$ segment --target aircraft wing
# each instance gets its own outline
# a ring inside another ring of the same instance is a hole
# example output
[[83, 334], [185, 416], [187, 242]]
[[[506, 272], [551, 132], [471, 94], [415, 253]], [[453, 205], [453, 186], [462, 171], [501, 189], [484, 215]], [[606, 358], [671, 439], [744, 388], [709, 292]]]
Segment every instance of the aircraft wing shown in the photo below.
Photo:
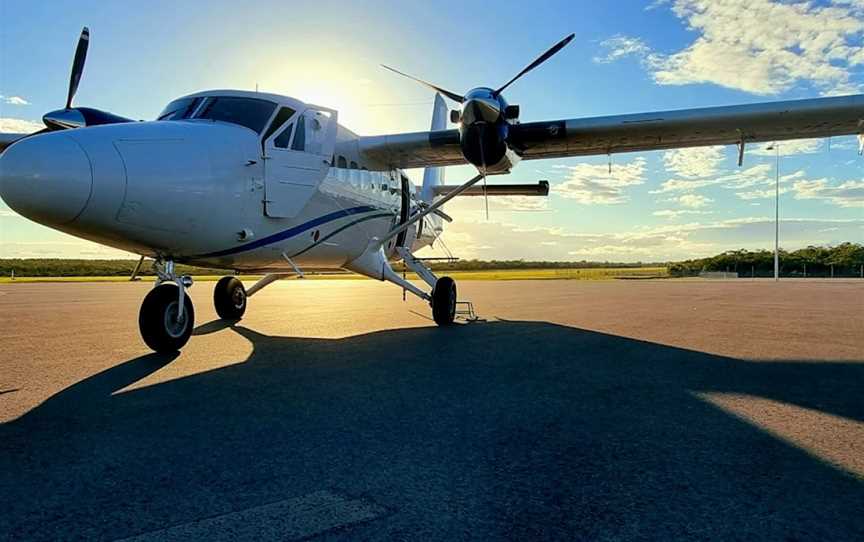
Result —
[[0, 152], [1, 152], [15, 141], [23, 137], [28, 134], [4, 133], [0, 133]]
[[[812, 99], [584, 118], [522, 123], [511, 126], [509, 141], [511, 147], [525, 159], [557, 158], [714, 145], [749, 143], [860, 134], [864, 133], [864, 94]], [[466, 164], [460, 149], [458, 130], [452, 130], [360, 137], [360, 150], [372, 159], [394, 167], [409, 168]]]

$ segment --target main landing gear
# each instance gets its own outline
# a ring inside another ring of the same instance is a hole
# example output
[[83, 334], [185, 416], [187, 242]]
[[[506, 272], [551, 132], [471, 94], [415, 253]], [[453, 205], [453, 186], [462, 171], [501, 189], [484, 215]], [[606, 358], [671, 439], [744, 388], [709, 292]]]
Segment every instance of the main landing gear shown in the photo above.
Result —
[[[464, 317], [469, 321], [477, 320], [470, 302], [459, 302], [455, 281], [450, 277], [438, 277], [421, 261], [416, 258], [406, 248], [400, 247], [396, 249], [407, 267], [413, 271], [425, 282], [432, 287], [431, 295], [427, 294], [391, 271], [384, 278], [401, 286], [419, 297], [428, 301], [432, 309], [434, 321], [440, 326], [449, 326], [453, 323], [457, 315]], [[458, 309], [459, 305], [467, 307], [464, 311]]]
[[446, 326], [452, 324], [456, 316], [457, 298], [457, 291], [455, 281], [451, 278], [446, 276], [438, 278], [433, 289], [430, 303], [432, 307], [433, 317], [434, 321], [440, 326]]

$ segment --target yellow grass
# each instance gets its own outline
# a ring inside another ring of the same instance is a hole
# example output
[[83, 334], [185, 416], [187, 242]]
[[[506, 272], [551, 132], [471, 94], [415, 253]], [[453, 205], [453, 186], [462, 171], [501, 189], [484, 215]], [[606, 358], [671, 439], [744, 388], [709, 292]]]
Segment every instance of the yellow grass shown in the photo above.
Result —
[[[575, 269], [527, 269], [436, 272], [439, 276], [448, 275], [457, 280], [608, 280], [618, 278], [643, 278], [668, 276], [667, 269], [663, 267], [642, 267], [638, 268], [597, 268]], [[129, 281], [127, 276], [77, 276], [75, 277], [17, 277], [13, 280], [9, 277], [0, 277], [0, 283], [65, 282], [120, 282]], [[306, 278], [314, 280], [347, 280], [364, 279], [365, 277], [350, 273], [343, 274], [307, 274]], [[221, 276], [211, 275], [194, 276], [195, 281], [217, 281]], [[259, 279], [261, 275], [242, 275], [239, 277], [245, 281], [253, 281]], [[153, 281], [154, 277], [141, 277], [142, 282]], [[407, 277], [412, 280], [418, 279], [412, 272]]]

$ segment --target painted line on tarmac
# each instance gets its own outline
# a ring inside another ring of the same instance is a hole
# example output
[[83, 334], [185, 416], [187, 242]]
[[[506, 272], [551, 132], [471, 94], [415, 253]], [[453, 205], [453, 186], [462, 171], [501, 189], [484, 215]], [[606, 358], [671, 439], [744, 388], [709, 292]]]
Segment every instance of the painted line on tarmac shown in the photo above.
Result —
[[196, 520], [124, 539], [133, 542], [205, 540], [212, 541], [257, 540], [301, 540], [329, 531], [367, 522], [382, 516], [388, 511], [384, 508], [366, 500], [346, 498], [328, 491], [322, 490], [303, 496]]

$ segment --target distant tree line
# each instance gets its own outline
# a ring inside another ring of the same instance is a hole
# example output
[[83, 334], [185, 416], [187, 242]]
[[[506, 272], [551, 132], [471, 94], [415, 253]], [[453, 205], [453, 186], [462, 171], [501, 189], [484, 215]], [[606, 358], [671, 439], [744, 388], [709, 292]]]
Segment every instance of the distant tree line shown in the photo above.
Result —
[[[15, 276], [26, 277], [100, 276], [130, 276], [138, 260], [53, 259], [0, 259], [0, 276], [9, 277], [14, 269]], [[453, 270], [484, 270], [553, 268], [558, 269], [599, 268], [634, 268], [646, 266], [642, 263], [593, 262], [584, 261], [578, 262], [554, 262], [515, 260], [488, 261], [474, 260], [459, 260], [453, 263], [439, 262], [430, 262], [433, 269], [442, 271]], [[234, 274], [229, 270], [210, 269], [178, 264], [176, 268], [178, 274], [201, 275], [215, 275]], [[139, 273], [142, 277], [155, 275], [152, 269], [152, 261], [146, 260]], [[664, 267], [666, 263], [654, 264], [654, 266]], [[400, 270], [400, 266], [395, 267]]]
[[[9, 277], [14, 269], [15, 276], [28, 277], [98, 276], [131, 276], [138, 260], [104, 260], [82, 259], [55, 259], [29, 258], [27, 259], [0, 259], [0, 276]], [[178, 264], [175, 269], [179, 275], [208, 275], [233, 274], [233, 271], [208, 269]], [[146, 259], [138, 275], [151, 276], [155, 274], [152, 268], [152, 261]]]
[[453, 262], [439, 261], [426, 262], [435, 271], [445, 271], [449, 270], [458, 271], [505, 270], [534, 269], [568, 269], [615, 268], [665, 267], [667, 263], [651, 263], [635, 262], [627, 263], [603, 261], [545, 261], [523, 260], [492, 260], [488, 261], [473, 259], [459, 260]]
[[[847, 242], [834, 246], [811, 246], [790, 252], [780, 249], [779, 254], [780, 272], [782, 276], [833, 277], [860, 277], [864, 260], [864, 245], [856, 243]], [[751, 251], [742, 249], [725, 252], [715, 256], [672, 263], [667, 266], [670, 276], [694, 276], [703, 271], [715, 271], [736, 272], [741, 276], [770, 277], [774, 272], [774, 251], [764, 250]]]
[[[667, 263], [639, 262], [631, 263], [588, 261], [480, 260], [434, 261], [427, 262], [437, 271], [464, 271], [536, 269], [566, 269], [667, 267], [671, 276], [694, 276], [703, 271], [721, 271], [736, 272], [741, 276], [773, 277], [773, 252], [768, 250], [749, 251], [744, 249], [725, 252], [712, 257]], [[833, 246], [812, 246], [790, 252], [780, 250], [781, 275], [789, 276], [827, 277], [832, 275], [836, 277], [860, 276], [864, 258], [864, 245], [848, 242]], [[14, 269], [15, 275], [23, 277], [98, 276], [130, 276], [138, 260], [43, 259], [0, 259], [0, 276], [10, 277]], [[201, 275], [214, 275], [233, 274], [230, 270], [209, 269], [177, 264], [178, 274]], [[144, 263], [139, 275], [154, 275], [150, 260]]]

